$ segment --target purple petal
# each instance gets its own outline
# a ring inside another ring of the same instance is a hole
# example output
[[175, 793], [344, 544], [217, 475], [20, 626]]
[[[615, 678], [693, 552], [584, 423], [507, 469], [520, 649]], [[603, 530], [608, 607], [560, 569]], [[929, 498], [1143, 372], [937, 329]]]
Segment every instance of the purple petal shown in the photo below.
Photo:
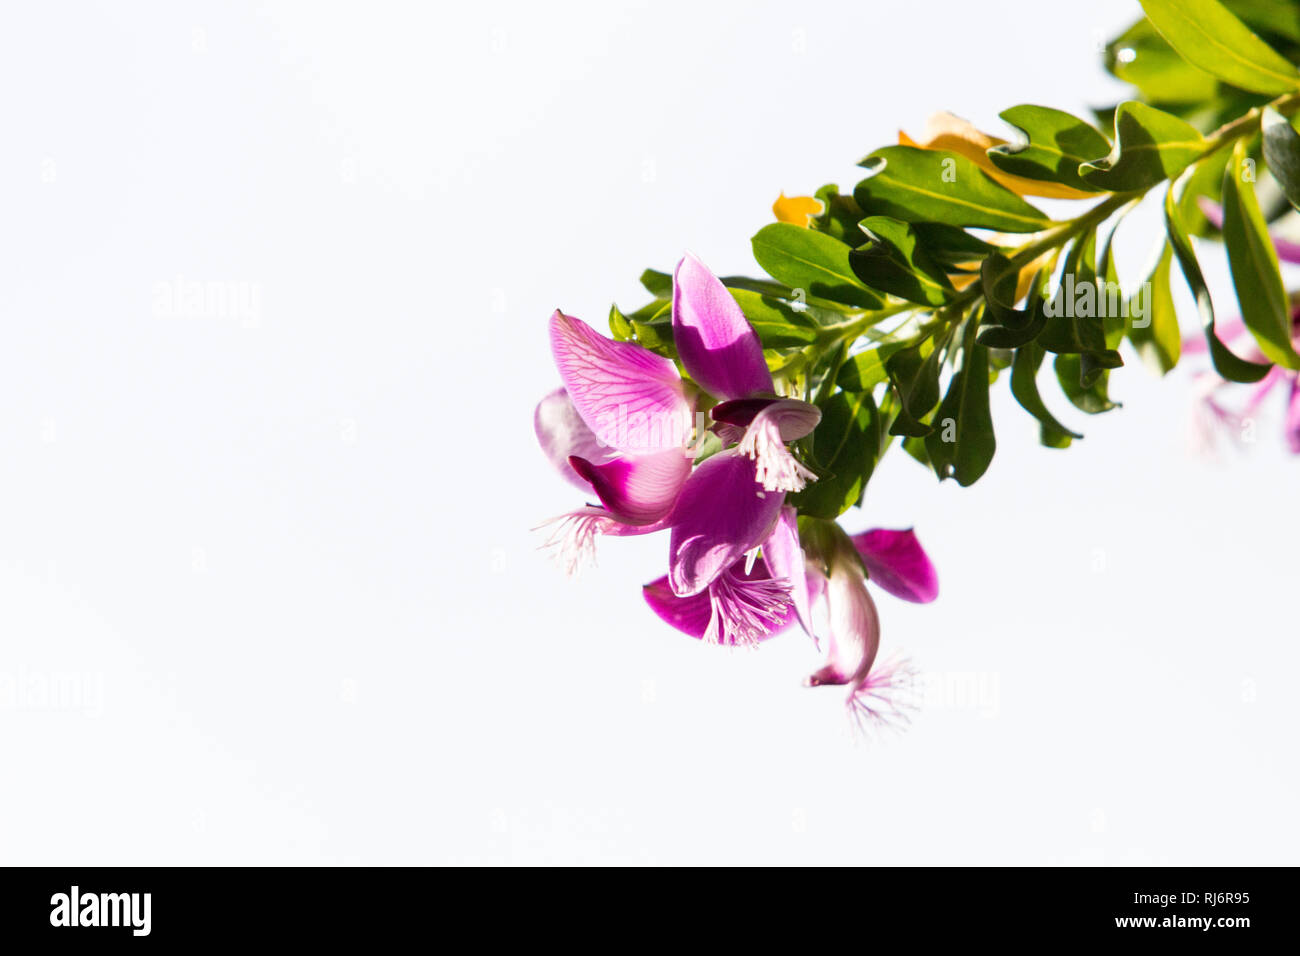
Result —
[[938, 596], [938, 575], [912, 529], [901, 530], [873, 529], [852, 537], [853, 543], [862, 559], [870, 580], [894, 596], [917, 603], [929, 603]]
[[1285, 433], [1290, 450], [1294, 454], [1300, 455], [1300, 377], [1292, 379], [1288, 408], [1285, 420]]
[[605, 506], [619, 522], [630, 525], [640, 526], [652, 524], [667, 516], [674, 506], [678, 494], [691, 471], [691, 460], [679, 448], [641, 456], [625, 456], [599, 465], [575, 455], [569, 462], [576, 473], [590, 483]]
[[815, 637], [812, 626], [811, 604], [805, 558], [798, 535], [797, 510], [790, 506], [784, 506], [770, 535], [763, 545], [763, 555], [772, 573], [772, 577], [789, 581], [796, 615], [805, 632]]
[[674, 363], [635, 344], [606, 339], [581, 320], [556, 311], [550, 319], [550, 336], [555, 361], [572, 403], [599, 441], [625, 452], [644, 453], [684, 447], [690, 436], [690, 408]]
[[699, 465], [683, 487], [669, 521], [671, 525], [669, 578], [675, 593], [682, 597], [695, 594], [707, 587], [716, 577], [768, 537], [786, 496], [779, 492], [766, 492], [756, 480], [755, 463], [733, 449], [716, 454]]
[[750, 398], [724, 402], [715, 406], [710, 413], [715, 421], [737, 426], [750, 426], [757, 418], [769, 419], [778, 425], [782, 442], [796, 441], [812, 432], [821, 420], [821, 411], [817, 406], [795, 399]]
[[687, 597], [678, 597], [672, 591], [666, 574], [655, 581], [643, 587], [643, 595], [647, 603], [663, 621], [689, 636], [699, 639], [706, 633], [712, 616], [712, 603], [706, 590]]
[[542, 398], [535, 409], [535, 430], [538, 441], [545, 455], [564, 478], [585, 492], [591, 493], [591, 485], [575, 472], [568, 461], [571, 456], [577, 456], [598, 465], [603, 464], [615, 456], [613, 449], [603, 446], [578, 413], [564, 388], [562, 387]]
[[773, 383], [757, 336], [739, 306], [726, 288], [695, 256], [688, 254], [679, 263], [674, 277], [672, 318], [674, 342], [682, 363], [693, 380], [705, 391], [720, 399], [735, 399], [772, 391]]

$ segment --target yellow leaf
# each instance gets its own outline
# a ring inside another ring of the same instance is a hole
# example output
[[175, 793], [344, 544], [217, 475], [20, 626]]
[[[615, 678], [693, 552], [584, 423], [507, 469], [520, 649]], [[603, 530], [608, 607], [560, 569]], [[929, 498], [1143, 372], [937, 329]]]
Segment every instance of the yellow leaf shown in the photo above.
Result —
[[807, 228], [810, 224], [810, 219], [822, 213], [822, 204], [818, 199], [808, 196], [787, 197], [783, 192], [774, 203], [772, 208], [775, 216], [778, 221]]
[[1065, 185], [1029, 179], [1004, 172], [994, 165], [987, 155], [987, 150], [993, 146], [1004, 145], [1006, 141], [983, 132], [964, 119], [947, 112], [938, 112], [929, 117], [921, 141], [912, 140], [903, 130], [899, 132], [899, 144], [925, 149], [948, 151], [962, 156], [973, 162], [992, 178], [1007, 188], [1022, 196], [1037, 196], [1049, 198], [1074, 199], [1089, 198], [1093, 195]]

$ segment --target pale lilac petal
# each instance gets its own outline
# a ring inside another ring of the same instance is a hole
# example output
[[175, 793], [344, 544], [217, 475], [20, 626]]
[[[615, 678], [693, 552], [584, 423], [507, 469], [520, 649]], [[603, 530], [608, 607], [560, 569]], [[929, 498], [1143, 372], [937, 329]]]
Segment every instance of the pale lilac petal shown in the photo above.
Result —
[[869, 579], [892, 595], [908, 601], [927, 604], [938, 597], [937, 573], [912, 529], [899, 530], [873, 529], [851, 538], [866, 568]]
[[739, 306], [723, 284], [693, 255], [688, 254], [679, 263], [674, 277], [672, 318], [674, 342], [679, 356], [689, 375], [705, 391], [720, 399], [734, 399], [773, 391], [773, 382], [764, 358], [760, 341]]
[[837, 555], [826, 586], [825, 598], [827, 607], [828, 630], [826, 643], [827, 659], [823, 667], [805, 680], [807, 686], [852, 684], [856, 686], [867, 678], [879, 649], [880, 627], [878, 612], [859, 570], [847, 555]]
[[797, 510], [790, 506], [784, 506], [781, 510], [776, 524], [763, 546], [763, 556], [774, 578], [790, 581], [792, 599], [797, 617], [805, 632], [814, 637], [805, 556], [799, 540], [797, 521]]
[[804, 436], [813, 429], [820, 420], [820, 411], [814, 406], [797, 400], [780, 400], [769, 405], [753, 417], [737, 447], [740, 452], [755, 461], [757, 481], [768, 491], [794, 492], [802, 491], [808, 482], [817, 480], [817, 475], [798, 460], [787, 445], [788, 435]]
[[599, 465], [576, 456], [569, 461], [574, 471], [591, 485], [607, 509], [622, 523], [638, 526], [652, 524], [667, 516], [672, 509], [678, 494], [691, 471], [691, 460], [679, 448], [640, 456], [624, 456]]
[[1294, 454], [1300, 455], [1300, 377], [1292, 378], [1291, 389], [1285, 421], [1285, 433], [1290, 451]]
[[[1230, 319], [1216, 322], [1215, 331], [1220, 340], [1226, 343], [1230, 342], [1244, 334], [1246, 330], [1243, 320], [1238, 316]], [[1187, 335], [1182, 342], [1182, 352], [1189, 354], [1201, 354], [1208, 351], [1208, 342], [1203, 331]]]
[[590, 493], [592, 486], [575, 472], [569, 462], [570, 456], [577, 456], [598, 465], [603, 464], [617, 455], [614, 449], [602, 445], [578, 413], [564, 388], [562, 387], [542, 398], [535, 410], [535, 432], [540, 446], [548, 459], [564, 478], [585, 492]]
[[690, 438], [690, 407], [685, 397], [680, 377], [671, 361], [630, 342], [619, 342], [602, 336], [584, 322], [557, 310], [550, 319], [550, 336], [555, 362], [572, 402], [587, 425], [601, 442], [624, 452], [645, 453], [684, 447]]
[[672, 526], [670, 542], [670, 581], [675, 593], [685, 596], [697, 593], [707, 587], [717, 576], [766, 539], [784, 502], [784, 493], [765, 491], [756, 479], [754, 463], [733, 449], [716, 454], [699, 465], [683, 487], [669, 521]]

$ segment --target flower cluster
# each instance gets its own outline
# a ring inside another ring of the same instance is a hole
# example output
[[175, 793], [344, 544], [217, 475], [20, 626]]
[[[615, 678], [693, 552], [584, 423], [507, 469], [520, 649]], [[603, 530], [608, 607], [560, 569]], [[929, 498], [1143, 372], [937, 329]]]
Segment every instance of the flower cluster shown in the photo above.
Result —
[[668, 573], [643, 588], [646, 602], [665, 621], [688, 635], [719, 645], [752, 646], [798, 623], [816, 641], [815, 609], [824, 608], [826, 663], [806, 681], [810, 685], [846, 685], [854, 714], [887, 719], [899, 712], [889, 693], [901, 683], [902, 667], [878, 663], [880, 628], [876, 607], [865, 586], [868, 575], [887, 591], [908, 600], [926, 602], [938, 595], [934, 569], [911, 531], [876, 530], [851, 538], [832, 522], [800, 517], [787, 497], [818, 478], [791, 445], [814, 431], [822, 415], [816, 406], [798, 398], [779, 395], [757, 335], [725, 285], [690, 254], [679, 263], [672, 280], [672, 339], [681, 366], [634, 343], [608, 339], [577, 318], [556, 311], [550, 318], [551, 347], [563, 386], [540, 401], [534, 423], [542, 450], [566, 479], [596, 500], [553, 520], [551, 539], [570, 572], [591, 557], [597, 537], [669, 532]]

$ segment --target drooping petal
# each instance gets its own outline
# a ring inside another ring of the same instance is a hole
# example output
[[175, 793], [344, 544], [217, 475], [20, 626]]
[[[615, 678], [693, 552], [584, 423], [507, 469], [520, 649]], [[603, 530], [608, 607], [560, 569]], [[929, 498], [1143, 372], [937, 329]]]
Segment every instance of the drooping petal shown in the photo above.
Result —
[[599, 465], [574, 455], [570, 460], [573, 470], [592, 486], [604, 505], [622, 523], [639, 526], [651, 524], [665, 517], [672, 509], [678, 494], [691, 471], [691, 461], [679, 447], [647, 455], [621, 457]]
[[550, 319], [550, 336], [555, 362], [574, 406], [598, 440], [623, 452], [642, 454], [686, 446], [690, 436], [690, 407], [674, 364], [634, 343], [614, 341], [601, 335], [585, 323], [557, 310]]
[[782, 507], [775, 526], [762, 547], [764, 558], [773, 578], [787, 580], [790, 584], [792, 600], [797, 617], [805, 632], [814, 637], [805, 556], [799, 540], [796, 509], [788, 505]]
[[540, 547], [551, 551], [555, 559], [568, 576], [574, 576], [584, 567], [595, 564], [596, 540], [598, 536], [638, 536], [663, 530], [668, 526], [663, 520], [647, 525], [631, 525], [619, 521], [604, 507], [586, 506], [553, 518], [532, 529], [537, 531], [550, 526], [551, 532]]
[[820, 420], [821, 412], [814, 406], [798, 400], [780, 400], [770, 404], [754, 417], [738, 445], [738, 450], [755, 461], [757, 481], [768, 491], [797, 492], [802, 490], [808, 482], [817, 480], [817, 475], [796, 459], [785, 442], [809, 433]]
[[773, 382], [765, 361], [759, 339], [737, 303], [726, 288], [697, 257], [688, 254], [679, 263], [674, 277], [672, 319], [674, 342], [681, 361], [693, 380], [705, 391], [720, 399], [733, 399], [773, 391]]
[[786, 583], [772, 576], [767, 565], [760, 559], [746, 572], [743, 561], [737, 562], [706, 589], [694, 595], [682, 598], [674, 594], [666, 575], [643, 587], [644, 599], [662, 620], [690, 636], [712, 643], [735, 646], [757, 643], [781, 632], [793, 622], [794, 616]]
[[827, 657], [825, 665], [806, 680], [806, 686], [858, 684], [869, 674], [879, 648], [880, 628], [878, 612], [859, 570], [852, 561], [837, 556], [826, 586], [825, 598], [827, 607], [828, 632], [826, 641]]
[[593, 491], [591, 485], [574, 470], [568, 461], [571, 456], [578, 456], [597, 465], [603, 464], [617, 455], [612, 448], [602, 445], [577, 411], [565, 390], [562, 386], [544, 397], [535, 409], [535, 432], [543, 453], [564, 478], [586, 493]]
[[1300, 377], [1293, 377], [1285, 421], [1285, 434], [1290, 451], [1294, 454], [1300, 455]]
[[732, 448], [716, 454], [698, 466], [682, 488], [675, 507], [667, 520], [671, 525], [669, 578], [674, 592], [681, 597], [698, 593], [747, 552], [761, 544], [768, 535], [784, 502], [784, 493], [766, 491], [757, 481], [754, 463]]
[[937, 573], [912, 529], [897, 530], [873, 529], [851, 537], [852, 541], [860, 556], [871, 581], [896, 597], [918, 603], [929, 603], [938, 597]]

